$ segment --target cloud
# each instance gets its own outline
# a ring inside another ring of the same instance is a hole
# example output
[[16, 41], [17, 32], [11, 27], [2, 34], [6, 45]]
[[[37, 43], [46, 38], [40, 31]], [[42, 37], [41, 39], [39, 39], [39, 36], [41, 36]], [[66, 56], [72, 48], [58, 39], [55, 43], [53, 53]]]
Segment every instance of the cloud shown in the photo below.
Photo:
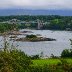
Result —
[[25, 8], [38, 9], [72, 9], [72, 1], [70, 0], [0, 0], [0, 8]]

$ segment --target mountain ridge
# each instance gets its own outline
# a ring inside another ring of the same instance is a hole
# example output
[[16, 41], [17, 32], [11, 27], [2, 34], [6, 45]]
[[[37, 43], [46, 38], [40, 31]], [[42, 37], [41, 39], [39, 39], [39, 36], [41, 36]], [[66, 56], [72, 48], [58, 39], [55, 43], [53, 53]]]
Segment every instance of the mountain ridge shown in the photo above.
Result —
[[0, 9], [0, 16], [4, 16], [15, 15], [55, 15], [68, 16], [72, 16], [72, 10], [38, 10], [26, 9]]

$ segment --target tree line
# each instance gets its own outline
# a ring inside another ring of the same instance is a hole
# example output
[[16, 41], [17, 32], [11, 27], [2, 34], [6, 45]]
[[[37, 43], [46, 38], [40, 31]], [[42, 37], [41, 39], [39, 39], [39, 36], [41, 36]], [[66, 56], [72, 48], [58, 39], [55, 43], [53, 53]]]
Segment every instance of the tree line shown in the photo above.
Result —
[[[10, 19], [17, 19], [23, 21], [29, 22], [30, 21], [37, 21], [37, 19], [41, 20], [43, 23], [47, 23], [44, 25], [43, 26], [41, 29], [45, 29], [58, 30], [72, 30], [72, 16], [65, 16], [51, 15], [46, 15], [48, 16], [41, 15], [37, 16], [23, 15], [18, 16], [20, 15], [16, 16], [0, 16], [0, 22], [12, 20]], [[37, 23], [35, 24], [36, 23], [32, 23], [28, 26], [24, 24], [19, 25], [19, 28], [28, 28], [26, 27], [35, 28], [36, 30], [37, 26]]]

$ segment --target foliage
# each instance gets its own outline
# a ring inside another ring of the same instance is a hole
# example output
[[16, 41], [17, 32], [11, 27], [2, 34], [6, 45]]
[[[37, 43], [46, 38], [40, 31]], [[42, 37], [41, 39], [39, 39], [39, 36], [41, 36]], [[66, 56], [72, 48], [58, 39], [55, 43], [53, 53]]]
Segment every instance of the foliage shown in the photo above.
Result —
[[59, 59], [54, 59], [50, 58], [52, 59], [41, 59], [33, 60], [33, 65], [36, 66], [42, 66], [46, 64], [48, 65], [57, 64], [61, 62]]
[[37, 38], [37, 36], [35, 35], [27, 35], [26, 38]]
[[67, 72], [65, 71], [70, 72], [72, 71], [72, 59], [67, 59], [69, 58], [65, 59], [59, 58], [61, 59], [45, 59], [33, 60], [33, 62], [32, 66], [30, 70], [32, 71], [30, 72]]
[[1, 33], [12, 30], [15, 28], [18, 30], [17, 25], [10, 24], [4, 23], [0, 23], [0, 33]]
[[34, 55], [30, 57], [32, 60], [36, 59], [40, 59], [39, 55]]
[[25, 54], [25, 53], [14, 49], [12, 50], [4, 50], [6, 51], [1, 50], [0, 53], [0, 72], [25, 72], [28, 68], [31, 63], [31, 62], [30, 58], [26, 55]]
[[[51, 15], [46, 15], [48, 16], [40, 15], [36, 16], [38, 15], [34, 16], [28, 15], [19, 15], [21, 16], [17, 15], [19, 16], [0, 16], [0, 22], [8, 21], [12, 19], [18, 19], [19, 20], [28, 22], [32, 21], [33, 22], [37, 22], [37, 19], [41, 20], [42, 22], [43, 20], [43, 23], [47, 22], [45, 23], [47, 24], [43, 25], [42, 29], [49, 29], [53, 30], [51, 29], [56, 30], [68, 30], [66, 29], [71, 30], [72, 30], [72, 16], [65, 16]], [[36, 30], [37, 26], [37, 23], [30, 23], [30, 26], [26, 26], [25, 24], [20, 24], [19, 23], [18, 28], [24, 29], [23, 28], [31, 27], [29, 28], [35, 28]]]
[[72, 58], [72, 49], [67, 49], [63, 50], [63, 52], [61, 53], [61, 57], [64, 58], [70, 58], [68, 57]]

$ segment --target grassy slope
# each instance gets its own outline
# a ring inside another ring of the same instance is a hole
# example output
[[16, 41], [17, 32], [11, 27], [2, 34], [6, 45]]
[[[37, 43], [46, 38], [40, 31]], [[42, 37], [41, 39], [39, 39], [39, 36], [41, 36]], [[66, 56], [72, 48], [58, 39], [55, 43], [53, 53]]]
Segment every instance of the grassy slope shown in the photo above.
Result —
[[[41, 66], [46, 64], [49, 65], [61, 63], [62, 62], [58, 59], [42, 59], [38, 60], [33, 60], [33, 65], [35, 66], [39, 66], [40, 65]], [[69, 63], [72, 64], [72, 59], [63, 59], [65, 60]]]

